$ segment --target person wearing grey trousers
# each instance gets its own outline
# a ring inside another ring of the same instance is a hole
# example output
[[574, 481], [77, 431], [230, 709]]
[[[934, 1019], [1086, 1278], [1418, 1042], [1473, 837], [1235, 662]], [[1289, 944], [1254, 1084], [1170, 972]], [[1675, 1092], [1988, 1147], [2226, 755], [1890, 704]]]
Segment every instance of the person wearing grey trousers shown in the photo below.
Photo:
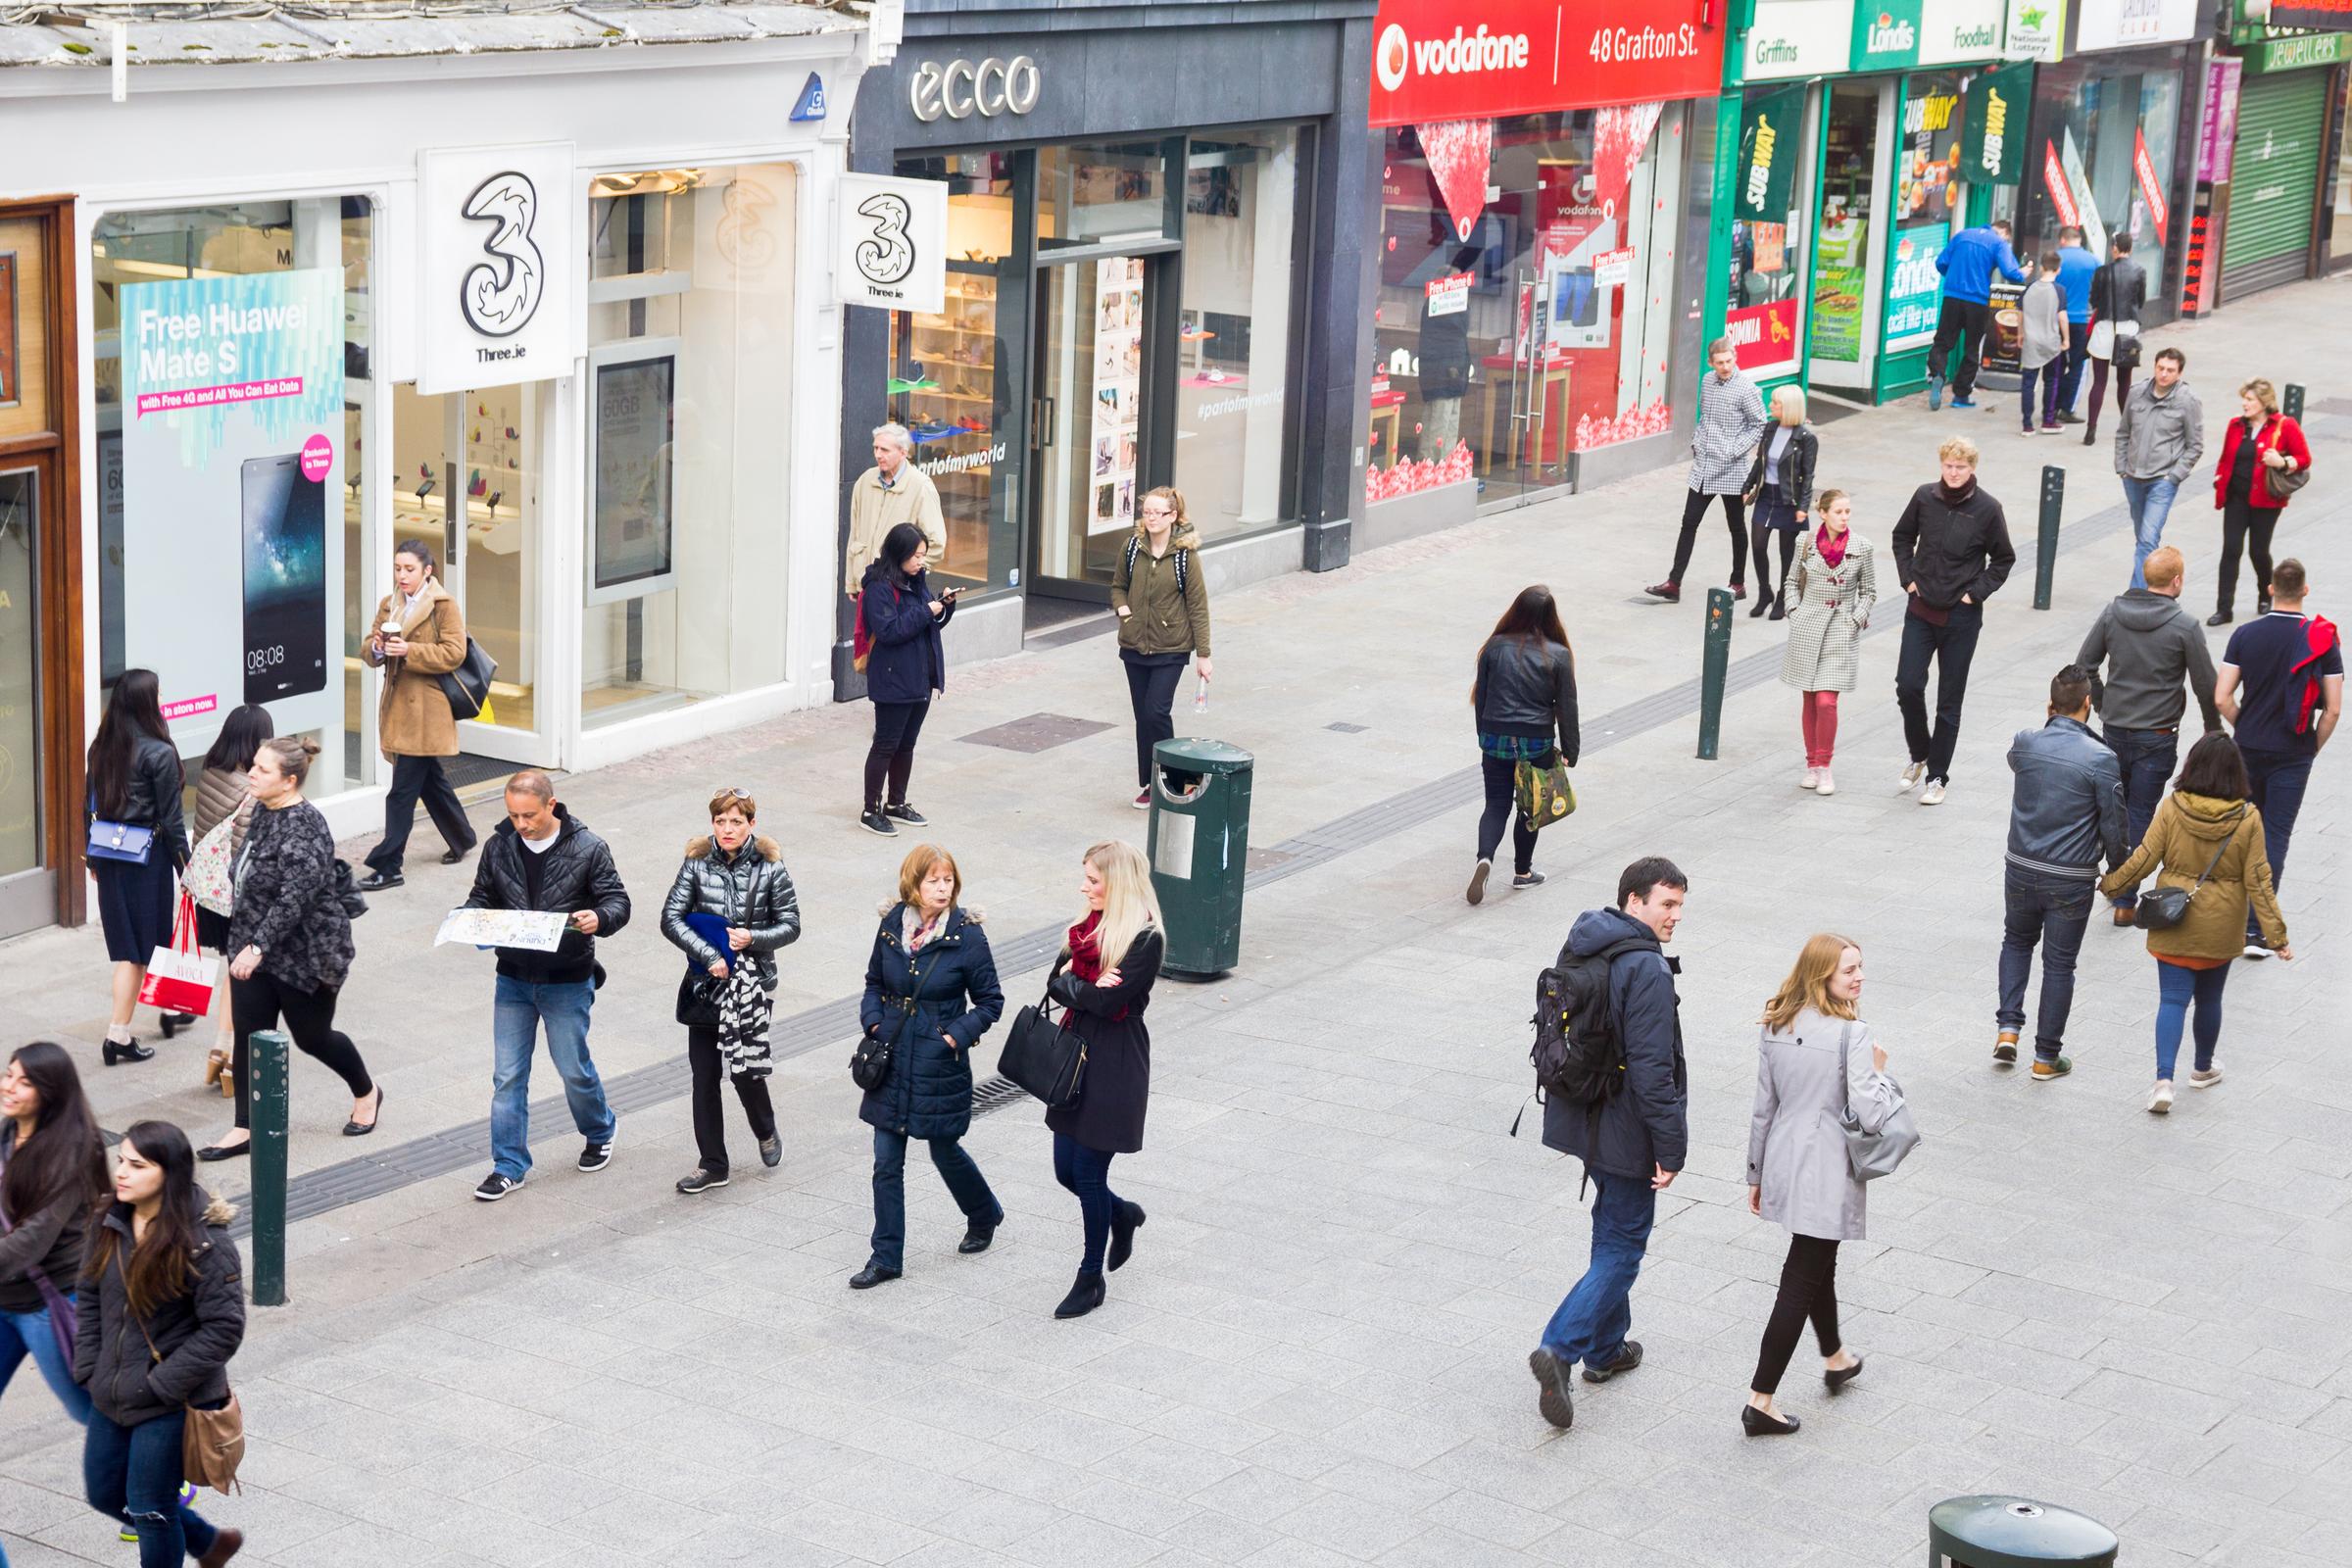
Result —
[[1748, 1437], [1792, 1434], [1801, 1422], [1779, 1412], [1774, 1396], [1808, 1318], [1816, 1331], [1828, 1392], [1835, 1396], [1862, 1370], [1862, 1359], [1843, 1347], [1838, 1331], [1835, 1280], [1838, 1246], [1865, 1236], [1865, 1187], [1851, 1175], [1841, 1118], [1848, 1104], [1864, 1131], [1878, 1132], [1902, 1102], [1885, 1070], [1887, 1054], [1856, 1012], [1864, 978], [1859, 946], [1832, 933], [1809, 937], [1794, 967], [1766, 1007], [1760, 1033], [1758, 1080], [1747, 1163], [1751, 1212], [1787, 1227], [1791, 1240], [1740, 1422]]

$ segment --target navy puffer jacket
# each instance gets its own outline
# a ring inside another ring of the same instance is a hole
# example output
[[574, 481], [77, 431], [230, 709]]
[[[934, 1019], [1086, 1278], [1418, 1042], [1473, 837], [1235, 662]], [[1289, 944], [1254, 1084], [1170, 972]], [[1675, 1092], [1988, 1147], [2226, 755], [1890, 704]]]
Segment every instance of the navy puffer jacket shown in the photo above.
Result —
[[927, 570], [910, 578], [879, 560], [868, 568], [862, 584], [861, 610], [872, 644], [866, 673], [868, 698], [877, 703], [926, 703], [935, 691], [944, 691], [945, 663], [941, 630], [952, 617], [956, 605], [950, 600], [936, 616], [928, 607], [937, 597]]
[[961, 906], [952, 911], [942, 932], [909, 956], [903, 938], [902, 904], [894, 901], [884, 908], [869, 965], [860, 1015], [863, 1028], [892, 1042], [892, 1072], [879, 1089], [865, 1095], [858, 1113], [864, 1122], [914, 1139], [961, 1138], [969, 1129], [972, 1105], [971, 1051], [1003, 1012], [1004, 999], [979, 913]]

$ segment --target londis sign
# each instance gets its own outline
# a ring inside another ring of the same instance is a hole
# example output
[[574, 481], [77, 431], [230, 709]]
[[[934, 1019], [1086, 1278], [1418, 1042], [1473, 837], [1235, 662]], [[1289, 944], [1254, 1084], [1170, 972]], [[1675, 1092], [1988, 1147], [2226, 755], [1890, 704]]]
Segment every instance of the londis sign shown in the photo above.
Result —
[[1596, 6], [1590, 0], [1381, 0], [1376, 26], [1369, 119], [1375, 126], [1493, 119], [1569, 109], [1713, 96], [1722, 81], [1721, 0], [1660, 0], [1641, 9]]

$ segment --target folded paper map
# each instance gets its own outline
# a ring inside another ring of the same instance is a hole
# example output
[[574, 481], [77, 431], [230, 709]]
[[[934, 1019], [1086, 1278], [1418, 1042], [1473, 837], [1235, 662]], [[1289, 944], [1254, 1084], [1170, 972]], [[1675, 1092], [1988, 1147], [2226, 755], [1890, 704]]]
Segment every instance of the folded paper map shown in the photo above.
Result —
[[569, 918], [565, 913], [471, 908], [457, 908], [447, 914], [436, 932], [435, 946], [455, 942], [483, 947], [500, 947], [551, 952], [557, 951]]

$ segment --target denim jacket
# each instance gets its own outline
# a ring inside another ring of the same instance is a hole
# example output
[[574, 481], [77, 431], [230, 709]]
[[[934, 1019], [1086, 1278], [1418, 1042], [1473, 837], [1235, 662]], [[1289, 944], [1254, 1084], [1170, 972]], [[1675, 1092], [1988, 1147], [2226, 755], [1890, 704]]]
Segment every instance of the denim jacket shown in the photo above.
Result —
[[2005, 859], [2030, 871], [2093, 881], [2101, 858], [2114, 867], [2129, 855], [2121, 764], [2113, 750], [2083, 724], [2071, 717], [2056, 714], [2039, 729], [2018, 732], [2007, 757], [2016, 777]]

